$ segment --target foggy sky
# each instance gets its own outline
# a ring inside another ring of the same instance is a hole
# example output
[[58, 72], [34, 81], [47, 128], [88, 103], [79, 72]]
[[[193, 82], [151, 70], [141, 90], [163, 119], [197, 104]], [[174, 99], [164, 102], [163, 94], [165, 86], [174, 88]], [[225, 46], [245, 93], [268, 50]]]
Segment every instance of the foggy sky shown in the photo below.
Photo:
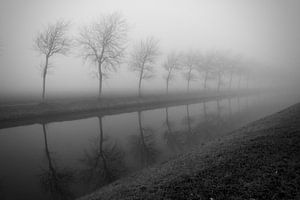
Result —
[[[299, 72], [300, 56], [300, 1], [295, 0], [175, 0], [77, 0], [0, 0], [0, 95], [15, 94], [40, 94], [42, 80], [38, 69], [44, 58], [33, 50], [33, 39], [37, 32], [43, 30], [46, 25], [59, 19], [71, 20], [72, 24], [70, 35], [76, 37], [79, 27], [102, 15], [116, 11], [122, 13], [130, 25], [130, 44], [149, 36], [153, 36], [159, 39], [162, 53], [160, 60], [171, 50], [182, 51], [192, 49], [206, 50], [215, 49], [229, 50], [266, 64], [270, 70], [280, 69], [284, 80], [297, 81]], [[84, 63], [75, 48], [67, 57], [58, 55], [54, 56], [51, 62], [54, 67], [53, 71], [47, 78], [47, 94], [57, 93], [62, 94], [76, 92], [82, 93], [97, 92], [98, 84], [96, 79], [91, 78], [90, 73], [93, 66], [90, 62]], [[114, 91], [137, 88], [137, 75], [127, 71], [127, 65], [123, 64], [117, 74], [113, 74], [104, 84], [104, 92]], [[150, 81], [145, 81], [143, 87], [148, 89], [161, 88], [163, 81], [160, 76]], [[179, 77], [177, 82], [172, 82], [169, 88], [185, 88]], [[156, 66], [159, 67], [161, 60]], [[194, 87], [198, 83], [193, 83]]]

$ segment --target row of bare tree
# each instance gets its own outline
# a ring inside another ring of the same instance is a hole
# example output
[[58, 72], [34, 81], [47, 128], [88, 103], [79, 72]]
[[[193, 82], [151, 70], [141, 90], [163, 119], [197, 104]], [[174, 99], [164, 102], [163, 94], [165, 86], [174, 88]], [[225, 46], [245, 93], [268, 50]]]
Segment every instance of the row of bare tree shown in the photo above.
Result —
[[[77, 46], [80, 50], [80, 55], [83, 59], [94, 63], [97, 70], [96, 74], [99, 80], [99, 99], [101, 96], [103, 79], [107, 76], [108, 72], [115, 72], [122, 62], [127, 62], [130, 70], [138, 73], [138, 95], [141, 96], [141, 88], [143, 80], [151, 78], [155, 75], [155, 70], [160, 53], [158, 40], [150, 36], [136, 44], [126, 60], [125, 51], [128, 45], [128, 25], [125, 19], [118, 13], [105, 15], [88, 25], [81, 28], [78, 37], [71, 39], [68, 35], [68, 31], [70, 27], [70, 23], [63, 21], [58, 21], [54, 24], [49, 24], [45, 30], [37, 35], [34, 41], [35, 49], [45, 57], [45, 61], [42, 67], [43, 86], [42, 87], [42, 98], [45, 99], [45, 95], [46, 79], [49, 68], [49, 59], [56, 54], [67, 55], [71, 48]], [[170, 81], [173, 80], [177, 71], [181, 71], [187, 83], [187, 92], [190, 88], [190, 83], [200, 77], [204, 82], [204, 89], [207, 89], [207, 81], [212, 78], [217, 79], [217, 88], [219, 91], [225, 74], [229, 74], [229, 90], [232, 85], [233, 74], [239, 75], [240, 79], [246, 72], [245, 62], [236, 57], [229, 56], [224, 53], [218, 52], [203, 54], [196, 51], [190, 51], [185, 53], [180, 53], [170, 52], [162, 66], [166, 72], [164, 76], [166, 83], [166, 93], [168, 93]]]

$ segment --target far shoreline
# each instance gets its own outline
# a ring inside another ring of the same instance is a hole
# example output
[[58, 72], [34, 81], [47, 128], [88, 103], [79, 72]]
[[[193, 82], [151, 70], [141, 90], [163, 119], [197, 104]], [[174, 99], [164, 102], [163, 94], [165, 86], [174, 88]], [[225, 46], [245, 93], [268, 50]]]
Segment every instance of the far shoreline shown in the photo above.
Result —
[[121, 97], [117, 98], [115, 97], [99, 99], [69, 100], [61, 101], [63, 100], [57, 100], [47, 101], [35, 104], [8, 106], [0, 106], [0, 128], [7, 128], [17, 126], [28, 125], [36, 123], [40, 123], [40, 124], [52, 122], [67, 121], [97, 116], [110, 115], [118, 113], [135, 112], [133, 111], [152, 109], [168, 106], [182, 105], [182, 104], [203, 102], [225, 98], [232, 98], [238, 96], [242, 96], [255, 94], [259, 94], [259, 91], [239, 92], [230, 92], [226, 91], [218, 92], [207, 91], [207, 92], [188, 94], [184, 93], [165, 95], [152, 95], [141, 97], [132, 96], [130, 97]]

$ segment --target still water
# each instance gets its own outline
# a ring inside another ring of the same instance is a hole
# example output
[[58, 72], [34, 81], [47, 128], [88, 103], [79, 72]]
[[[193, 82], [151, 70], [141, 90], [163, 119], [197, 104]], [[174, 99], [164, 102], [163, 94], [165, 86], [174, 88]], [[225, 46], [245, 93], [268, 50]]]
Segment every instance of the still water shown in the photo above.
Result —
[[104, 116], [97, 116], [85, 119], [70, 121], [48, 123], [0, 129], [0, 199], [72, 199], [88, 193], [124, 176], [152, 165], [170, 159], [175, 156], [183, 153], [196, 146], [202, 145], [211, 140], [222, 137], [230, 131], [256, 119], [272, 113], [296, 102], [296, 100], [276, 95], [253, 96], [222, 99], [206, 102], [161, 108], [152, 110], [142, 110], [134, 112]]

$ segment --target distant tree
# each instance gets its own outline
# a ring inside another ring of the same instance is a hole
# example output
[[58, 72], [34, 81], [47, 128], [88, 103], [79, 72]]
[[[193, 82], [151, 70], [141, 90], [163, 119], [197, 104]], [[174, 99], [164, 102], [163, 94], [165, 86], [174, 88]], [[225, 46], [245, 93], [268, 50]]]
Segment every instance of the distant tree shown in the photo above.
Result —
[[179, 70], [181, 66], [180, 65], [180, 55], [173, 52], [168, 55], [166, 60], [163, 65], [163, 67], [167, 72], [164, 78], [166, 82], [166, 92], [168, 95], [169, 87], [169, 82], [174, 79], [174, 74], [175, 70]]
[[112, 14], [101, 16], [98, 21], [93, 22], [89, 26], [85, 26], [81, 31], [78, 39], [78, 43], [81, 48], [81, 55], [85, 60], [89, 60], [96, 63], [97, 69], [97, 75], [99, 79], [99, 98], [101, 97], [102, 91], [102, 82], [105, 75], [105, 70], [107, 71], [116, 70], [116, 67], [121, 63], [124, 56], [125, 46], [127, 42], [128, 25], [126, 21], [120, 14], [116, 13], [112, 13]]
[[207, 82], [209, 78], [212, 71], [212, 67], [211, 65], [212, 59], [211, 61], [211, 56], [203, 54], [198, 53], [198, 55], [197, 68], [196, 68], [199, 73], [202, 74], [203, 74], [203, 88], [206, 89], [207, 87]]
[[238, 89], [241, 89], [241, 82], [245, 73], [245, 69], [243, 64], [241, 64], [236, 70], [236, 71], [238, 78], [238, 86], [237, 84]]
[[196, 52], [191, 51], [183, 55], [182, 62], [183, 69], [185, 70], [183, 74], [184, 79], [187, 81], [187, 92], [189, 92], [190, 88], [190, 83], [191, 81], [195, 81], [196, 79], [195, 70], [196, 72], [199, 62], [199, 58]]
[[129, 63], [131, 72], [132, 71], [136, 71], [137, 72], [139, 77], [138, 88], [138, 96], [141, 97], [141, 90], [142, 80], [152, 78], [154, 75], [154, 66], [157, 60], [159, 53], [158, 40], [157, 40], [152, 37], [148, 37], [145, 41], [141, 41], [140, 44], [135, 45], [135, 46], [131, 55]]
[[223, 83], [223, 78], [224, 74], [228, 71], [228, 59], [225, 54], [224, 52], [213, 52], [210, 54], [211, 58], [211, 65], [213, 69], [213, 74], [214, 74], [217, 81], [217, 91], [220, 91], [221, 86]]
[[245, 62], [245, 66], [243, 71], [245, 79], [245, 85], [246, 89], [249, 89], [249, 80], [252, 75], [253, 77], [253, 70], [252, 72], [251, 67], [255, 66], [257, 64], [254, 62], [250, 61], [246, 63]]
[[229, 81], [229, 85], [228, 88], [231, 89], [232, 87], [232, 83], [234, 75], [237, 74], [240, 64], [241, 66], [241, 61], [240, 57], [236, 56], [237, 57], [233, 57], [228, 60], [229, 61], [228, 64]]
[[53, 55], [58, 54], [66, 55], [69, 49], [71, 44], [71, 40], [66, 35], [69, 28], [69, 23], [61, 20], [53, 24], [49, 24], [43, 32], [38, 33], [34, 41], [34, 46], [35, 50], [45, 56], [45, 63], [42, 69], [43, 84], [42, 91], [42, 98], [44, 101], [45, 97], [46, 78], [49, 67], [49, 60]]
[[202, 70], [204, 71], [204, 79], [203, 88], [206, 89], [207, 89], [207, 81], [211, 78], [212, 78], [213, 69], [213, 65], [211, 65], [213, 61], [213, 58], [209, 57], [211, 56], [207, 56], [203, 59], [205, 59], [204, 62]]

